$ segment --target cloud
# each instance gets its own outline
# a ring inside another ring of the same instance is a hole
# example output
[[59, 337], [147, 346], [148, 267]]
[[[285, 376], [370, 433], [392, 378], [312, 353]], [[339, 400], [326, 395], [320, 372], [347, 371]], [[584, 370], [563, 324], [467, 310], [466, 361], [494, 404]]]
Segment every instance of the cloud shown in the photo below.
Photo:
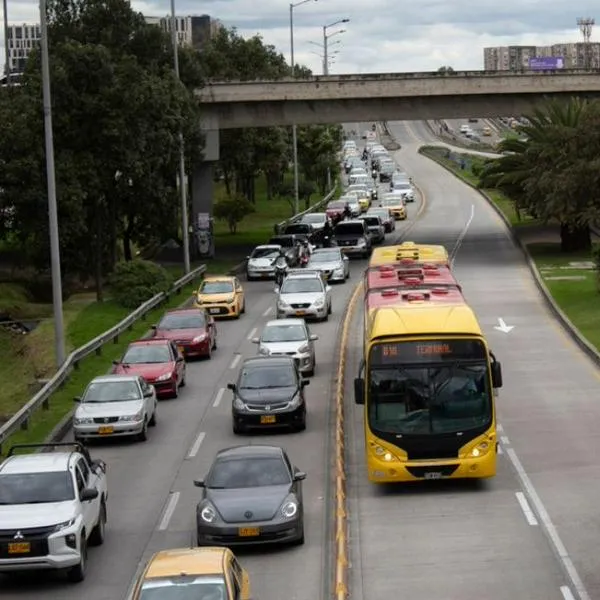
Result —
[[[403, 0], [320, 0], [294, 8], [295, 61], [306, 65], [319, 74], [322, 70], [322, 26], [348, 17], [350, 22], [341, 26], [347, 31], [330, 39], [330, 50], [335, 59], [331, 67], [331, 73], [418, 71], [432, 71], [443, 65], [450, 65], [457, 70], [477, 70], [483, 68], [483, 48], [487, 46], [514, 45], [545, 45], [582, 40], [575, 21], [580, 16], [593, 16], [598, 0], [584, 0], [575, 12], [562, 0], [457, 0], [422, 0], [418, 2]], [[289, 59], [290, 45], [289, 20], [289, 3], [281, 0], [206, 0], [201, 5], [203, 10], [245, 36], [260, 34], [266, 43], [272, 44]], [[34, 0], [9, 0], [9, 21], [18, 23], [39, 21], [38, 3]], [[149, 15], [165, 16], [169, 3], [146, 0], [132, 3], [135, 9]], [[197, 0], [176, 0], [178, 14], [199, 14]], [[1, 62], [4, 63], [4, 43], [2, 39]]]

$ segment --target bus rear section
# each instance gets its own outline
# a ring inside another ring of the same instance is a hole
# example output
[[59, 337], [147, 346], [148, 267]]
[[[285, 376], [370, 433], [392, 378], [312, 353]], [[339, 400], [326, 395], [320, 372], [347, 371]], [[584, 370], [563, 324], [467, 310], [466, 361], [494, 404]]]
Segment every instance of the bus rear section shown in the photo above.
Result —
[[409, 308], [383, 307], [375, 310], [370, 319], [364, 358], [359, 375], [354, 382], [355, 402], [365, 406], [364, 418], [366, 457], [369, 480], [377, 483], [404, 482], [437, 479], [490, 478], [496, 475], [497, 440], [494, 390], [502, 386], [501, 366], [489, 349], [473, 311], [465, 304], [451, 305], [429, 305]]
[[374, 249], [370, 257], [369, 266], [370, 267], [388, 264], [397, 264], [403, 261], [408, 260], [419, 262], [445, 265], [450, 267], [450, 261], [448, 253], [444, 246], [440, 245], [434, 245], [416, 244], [413, 242], [408, 241], [398, 245], [387, 246]]
[[461, 290], [461, 286], [447, 266], [441, 264], [415, 263], [410, 260], [409, 264], [403, 263], [396, 265], [383, 265], [370, 267], [365, 271], [364, 282], [366, 291], [374, 289], [399, 286], [404, 287], [417, 287], [426, 289], [446, 287]]

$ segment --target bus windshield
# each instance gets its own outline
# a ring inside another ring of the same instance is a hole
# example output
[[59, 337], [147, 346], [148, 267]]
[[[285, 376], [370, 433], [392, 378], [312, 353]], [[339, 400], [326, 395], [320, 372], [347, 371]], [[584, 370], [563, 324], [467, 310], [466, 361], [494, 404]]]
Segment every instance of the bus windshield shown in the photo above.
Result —
[[[485, 348], [480, 342], [466, 341], [474, 351], [472, 357], [468, 357], [469, 350], [466, 346], [455, 352], [450, 352], [456, 342], [419, 344], [412, 342], [387, 345], [389, 350], [375, 346], [371, 351], [371, 360], [368, 375], [368, 414], [369, 424], [374, 433], [410, 435], [431, 435], [456, 433], [485, 426], [492, 420], [492, 399]], [[435, 353], [439, 350], [447, 353], [442, 356]], [[401, 356], [411, 362], [398, 361]], [[409, 346], [408, 353], [403, 346]], [[392, 349], [399, 349], [397, 355]], [[452, 354], [458, 355], [450, 359]]]

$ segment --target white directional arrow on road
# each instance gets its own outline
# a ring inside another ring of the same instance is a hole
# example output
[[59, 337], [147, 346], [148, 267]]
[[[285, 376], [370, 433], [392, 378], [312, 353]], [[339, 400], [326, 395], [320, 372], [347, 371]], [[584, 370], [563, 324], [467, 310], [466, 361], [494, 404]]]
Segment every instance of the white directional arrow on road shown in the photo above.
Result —
[[493, 327], [497, 330], [504, 333], [508, 333], [515, 328], [513, 327], [515, 326], [508, 326], [502, 318], [498, 318], [498, 325]]

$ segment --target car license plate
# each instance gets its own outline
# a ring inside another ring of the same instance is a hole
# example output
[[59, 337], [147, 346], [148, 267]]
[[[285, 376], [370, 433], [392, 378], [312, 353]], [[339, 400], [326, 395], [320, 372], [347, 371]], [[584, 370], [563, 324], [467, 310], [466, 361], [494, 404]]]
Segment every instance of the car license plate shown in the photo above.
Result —
[[101, 426], [103, 427], [99, 427], [98, 432], [99, 434], [103, 435], [112, 434], [114, 431], [114, 427], [110, 426]]
[[441, 479], [442, 477], [442, 473], [440, 472], [428, 472], [424, 474], [424, 478], [427, 479]]
[[304, 316], [306, 313], [306, 311], [301, 310], [299, 310], [294, 313], [298, 316]]
[[266, 416], [261, 416], [260, 420], [261, 424], [271, 424], [276, 423], [276, 416], [272, 415], [264, 415]]
[[30, 553], [31, 549], [31, 544], [28, 542], [14, 542], [8, 544], [8, 554], [25, 554]]
[[210, 314], [218, 314], [220, 313], [220, 309], [218, 308], [212, 308], [209, 310]]
[[180, 353], [183, 354], [185, 350], [184, 347], [185, 346], [179, 345], [177, 347]]
[[247, 527], [245, 528], [239, 528], [238, 533], [240, 537], [256, 537], [260, 535], [260, 529], [258, 528], [253, 528]]

